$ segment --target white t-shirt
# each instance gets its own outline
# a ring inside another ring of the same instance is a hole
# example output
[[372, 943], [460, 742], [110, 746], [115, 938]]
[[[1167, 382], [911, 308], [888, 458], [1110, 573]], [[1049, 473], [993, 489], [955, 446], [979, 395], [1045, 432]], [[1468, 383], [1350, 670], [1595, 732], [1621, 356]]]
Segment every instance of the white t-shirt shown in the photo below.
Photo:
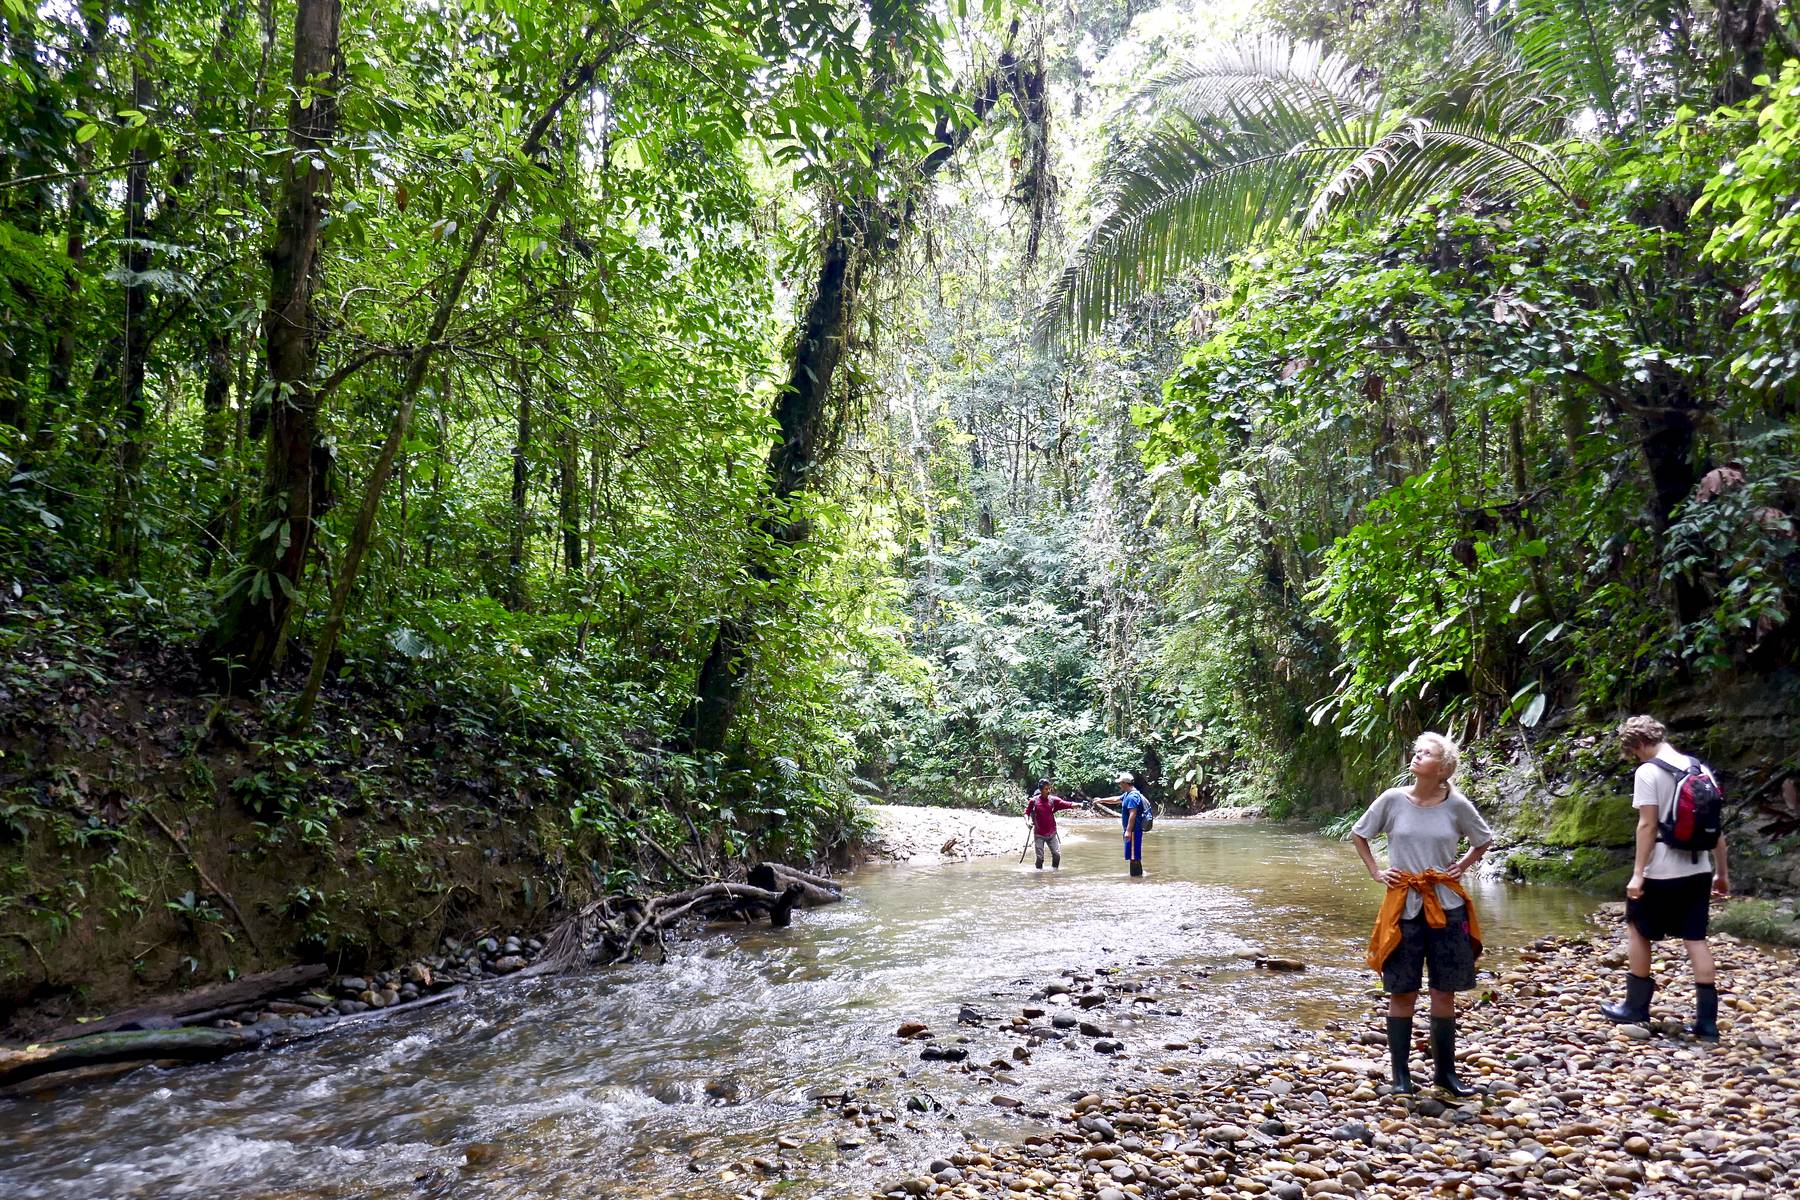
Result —
[[[1644, 874], [1646, 879], [1674, 879], [1703, 873], [1709, 876], [1714, 873], [1713, 856], [1711, 850], [1695, 852], [1672, 847], [1658, 840], [1654, 845]], [[1649, 762], [1642, 762], [1634, 774], [1633, 809], [1649, 807], [1657, 809], [1659, 821], [1669, 815], [1676, 801], [1678, 781], [1670, 772]], [[1667, 748], [1658, 753], [1657, 758], [1685, 770], [1693, 761], [1689, 756]]]

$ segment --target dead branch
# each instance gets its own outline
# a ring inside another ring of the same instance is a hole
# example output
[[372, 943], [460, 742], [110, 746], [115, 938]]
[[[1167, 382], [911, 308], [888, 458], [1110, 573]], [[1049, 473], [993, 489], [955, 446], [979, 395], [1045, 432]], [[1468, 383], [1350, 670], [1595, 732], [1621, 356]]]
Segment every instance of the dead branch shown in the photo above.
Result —
[[254, 931], [244, 917], [231, 895], [209, 877], [189, 846], [154, 810], [146, 806], [141, 809], [185, 856], [204, 886], [221, 900], [243, 931], [253, 950], [260, 954], [261, 950]]

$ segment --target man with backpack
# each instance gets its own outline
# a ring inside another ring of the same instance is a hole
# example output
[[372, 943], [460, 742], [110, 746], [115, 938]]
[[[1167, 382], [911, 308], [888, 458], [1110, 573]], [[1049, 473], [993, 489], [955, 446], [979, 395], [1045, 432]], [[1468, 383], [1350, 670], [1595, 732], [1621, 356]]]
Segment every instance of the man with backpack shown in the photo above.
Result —
[[1632, 802], [1638, 813], [1633, 871], [1627, 886], [1628, 975], [1624, 1002], [1602, 1005], [1602, 1015], [1617, 1023], [1642, 1023], [1650, 1020], [1649, 1006], [1655, 987], [1651, 974], [1651, 942], [1675, 935], [1683, 942], [1695, 974], [1697, 998], [1695, 1021], [1687, 1030], [1699, 1040], [1718, 1041], [1715, 963], [1707, 943], [1710, 895], [1729, 895], [1729, 877], [1722, 823], [1723, 797], [1709, 767], [1669, 746], [1664, 725], [1650, 716], [1633, 716], [1621, 725], [1618, 735], [1622, 752], [1637, 761]]
[[[1115, 780], [1122, 790], [1119, 796], [1096, 799], [1093, 803], [1096, 809], [1109, 815], [1119, 815], [1123, 832], [1124, 854], [1131, 876], [1143, 876], [1142, 860], [1142, 834], [1150, 829], [1154, 820], [1154, 812], [1148, 800], [1136, 786], [1135, 776], [1130, 772], [1121, 772]], [[1104, 806], [1113, 800], [1118, 803], [1117, 813]]]

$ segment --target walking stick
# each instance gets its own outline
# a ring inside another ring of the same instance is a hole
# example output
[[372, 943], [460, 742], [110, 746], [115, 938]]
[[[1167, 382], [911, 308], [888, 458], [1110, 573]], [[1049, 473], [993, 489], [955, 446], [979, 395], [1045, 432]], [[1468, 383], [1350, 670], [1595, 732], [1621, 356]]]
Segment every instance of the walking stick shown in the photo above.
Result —
[[1018, 861], [1021, 865], [1026, 852], [1031, 848], [1033, 839], [1033, 831], [1029, 826], [1024, 846], [1023, 845]]

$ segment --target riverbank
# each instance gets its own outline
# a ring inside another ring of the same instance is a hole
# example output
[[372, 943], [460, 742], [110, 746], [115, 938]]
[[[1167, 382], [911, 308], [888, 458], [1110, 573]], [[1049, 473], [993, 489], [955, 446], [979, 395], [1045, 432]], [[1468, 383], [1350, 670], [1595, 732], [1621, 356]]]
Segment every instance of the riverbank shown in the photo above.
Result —
[[[1459, 1073], [1486, 1093], [1456, 1105], [1430, 1089], [1411, 1099], [1386, 1095], [1387, 1064], [1377, 996], [1339, 1028], [1292, 1039], [1291, 1047], [1209, 1072], [1196, 1087], [1155, 1082], [1071, 1098], [1055, 1112], [1055, 1131], [992, 1144], [971, 1140], [964, 1151], [925, 1164], [875, 1195], [980, 1198], [1024, 1195], [1121, 1200], [1155, 1196], [1299, 1199], [1322, 1196], [1576, 1197], [1618, 1195], [1770, 1200], [1800, 1194], [1800, 980], [1793, 954], [1715, 938], [1721, 976], [1721, 1044], [1708, 1047], [1679, 1031], [1692, 1014], [1693, 987], [1683, 958], [1658, 952], [1654, 974], [1667, 985], [1652, 1004], [1652, 1025], [1612, 1027], [1596, 1010], [1618, 988], [1618, 916], [1609, 912], [1594, 938], [1541, 939], [1477, 994], [1460, 1020]], [[1414, 1077], [1429, 1078], [1423, 1015], [1416, 1022]]]
[[1027, 830], [1023, 817], [971, 809], [872, 804], [867, 807], [875, 826], [874, 833], [864, 842], [863, 859], [870, 862], [884, 861], [907, 863], [989, 857], [1020, 852]]
[[[862, 860], [915, 863], [1015, 855], [1025, 846], [1026, 826], [1022, 816], [975, 809], [872, 804], [867, 807], [876, 829], [864, 844]], [[1116, 833], [1116, 819], [1078, 809], [1059, 814], [1059, 827], [1065, 836], [1095, 836]], [[1251, 806], [1218, 809], [1188, 817], [1158, 816], [1159, 827], [1175, 822], [1257, 821], [1263, 814]]]

